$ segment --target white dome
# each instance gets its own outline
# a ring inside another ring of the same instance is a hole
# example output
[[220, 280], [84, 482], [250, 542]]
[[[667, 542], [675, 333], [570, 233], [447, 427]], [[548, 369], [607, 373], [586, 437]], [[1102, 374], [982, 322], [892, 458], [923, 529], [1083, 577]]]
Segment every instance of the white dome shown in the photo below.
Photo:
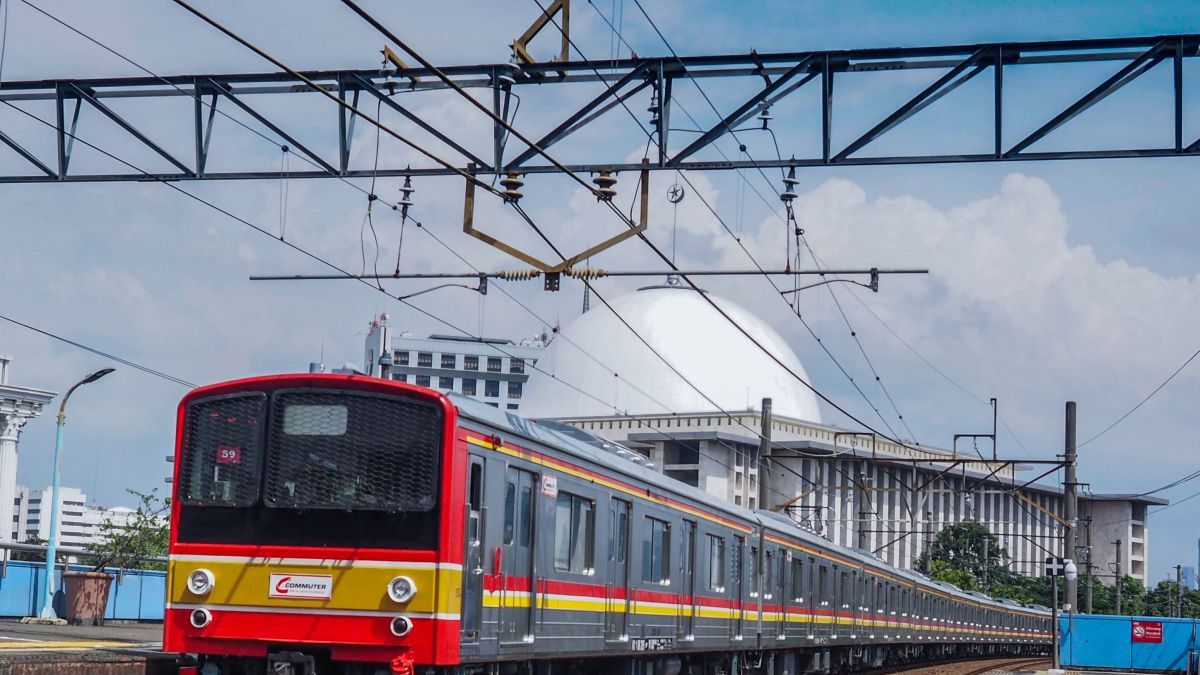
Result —
[[[725, 411], [758, 409], [764, 396], [773, 398], [773, 410], [780, 415], [820, 423], [820, 412], [816, 396], [739, 331], [701, 296], [689, 288], [654, 287], [612, 300], [613, 309], [680, 373], [697, 387], [693, 388], [657, 357], [602, 303], [564, 327], [539, 360], [526, 388], [520, 414], [529, 417], [613, 416], [615, 408], [631, 414], [718, 412], [705, 396]], [[779, 334], [747, 310], [725, 299], [707, 294], [735, 321], [797, 375], [809, 381], [799, 359]], [[591, 395], [582, 394], [567, 383]]]

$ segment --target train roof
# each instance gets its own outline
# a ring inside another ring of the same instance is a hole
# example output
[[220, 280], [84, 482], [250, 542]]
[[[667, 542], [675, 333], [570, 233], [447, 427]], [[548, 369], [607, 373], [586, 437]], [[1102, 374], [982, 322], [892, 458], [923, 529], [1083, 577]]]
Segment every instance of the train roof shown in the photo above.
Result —
[[874, 555], [837, 544], [801, 527], [791, 519], [777, 512], [748, 509], [714, 497], [705, 491], [669, 477], [645, 465], [620, 454], [621, 450], [635, 454], [625, 446], [555, 420], [534, 420], [504, 411], [468, 396], [452, 392], [447, 395], [461, 416], [536, 442], [549, 445], [596, 464], [659, 487], [743, 521], [754, 522], [767, 529], [809, 545], [828, 549], [840, 557], [852, 560], [862, 565], [877, 568], [917, 584], [937, 586], [957, 596], [1007, 609], [1020, 605], [1001, 601], [981, 593], [965, 592], [952, 584], [933, 580], [915, 571], [891, 566]]

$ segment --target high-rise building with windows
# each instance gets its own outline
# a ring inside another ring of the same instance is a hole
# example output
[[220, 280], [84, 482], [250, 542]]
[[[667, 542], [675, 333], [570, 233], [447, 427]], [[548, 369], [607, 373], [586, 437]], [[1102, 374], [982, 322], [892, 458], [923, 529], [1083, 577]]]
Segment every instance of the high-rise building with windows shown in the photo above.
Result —
[[436, 334], [421, 339], [409, 333], [392, 336], [385, 314], [370, 324], [365, 346], [365, 373], [449, 392], [456, 392], [473, 397], [502, 410], [515, 411], [519, 410], [529, 376], [548, 343], [547, 336], [541, 336], [516, 342], [507, 339], [485, 338], [480, 339]]
[[[135, 512], [126, 506], [107, 509], [87, 504], [87, 495], [77, 488], [61, 487], [59, 506], [59, 542], [63, 547], [88, 548], [103, 540], [103, 525], [107, 523], [119, 527], [127, 526]], [[31, 489], [21, 485], [14, 501], [15, 514], [12, 526], [12, 539], [19, 542], [48, 541], [50, 534], [51, 507], [55, 495], [52, 488]]]

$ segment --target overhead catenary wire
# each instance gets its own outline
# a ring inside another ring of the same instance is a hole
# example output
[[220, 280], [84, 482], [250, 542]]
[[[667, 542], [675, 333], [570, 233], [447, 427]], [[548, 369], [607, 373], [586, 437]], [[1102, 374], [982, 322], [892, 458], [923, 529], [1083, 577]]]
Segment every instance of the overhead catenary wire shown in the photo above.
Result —
[[197, 385], [167, 373], [115, 355], [97, 348], [4, 315], [0, 315], [1, 320], [94, 354], [145, 373], [188, 388], [195, 388]]
[[[692, 82], [698, 91], [730, 134], [739, 144], [739, 150], [747, 155], [747, 157], [753, 160], [746, 145], [739, 140], [735, 131], [732, 127], [727, 124], [715, 104], [697, 80], [687, 71], [686, 66], [680, 58], [678, 54], [654, 21], [649, 15], [639, 0], [634, 0], [635, 4], [644, 17], [675, 59], [683, 68], [684, 75], [688, 77]], [[851, 325], [832, 287], [827, 288], [834, 301], [852, 337], [857, 345], [875, 380], [884, 395], [892, 406], [894, 412], [899, 420], [908, 432], [910, 437], [916, 442], [915, 436], [901, 412], [899, 410], [894, 399], [891, 395], [858, 337], [857, 333]], [[878, 409], [874, 404], [869, 402], [871, 406], [880, 417], [886, 427], [895, 435], [896, 434], [887, 421], [883, 419]], [[766, 182], [770, 185], [770, 181], [761, 167], [757, 167], [758, 172]], [[849, 374], [842, 368], [842, 372], [849, 378]], [[695, 124], [695, 120], [689, 114], [688, 116]], [[799, 317], [799, 311], [797, 307], [796, 313]], [[832, 358], [832, 353], [826, 351]], [[785, 219], [785, 225], [789, 224]], [[771, 211], [777, 213], [773, 208]], [[785, 235], [785, 239], [790, 240]], [[739, 243], [741, 238], [737, 238]], [[761, 193], [758, 197], [762, 198]], [[782, 166], [780, 170], [782, 174]]]
[[[710, 298], [700, 292], [701, 297], [707, 302], [731, 325], [800, 384], [850, 419], [882, 437], [904, 447], [917, 450], [896, 437], [894, 430], [890, 436], [877, 430], [831, 399], [801, 376], [741, 326]], [[439, 70], [351, 0], [342, 0], [383, 35], [401, 47], [450, 86], [483, 111], [497, 123], [505, 127], [511, 133], [525, 140], [523, 136], [507, 122], [498, 117], [455, 84]], [[181, 0], [173, 0], [178, 4], [187, 7], [191, 12], [262, 56], [265, 53]], [[595, 190], [575, 174], [552, 158], [541, 148], [536, 149], [552, 163], [584, 186], [588, 191], [596, 194]], [[637, 236], [673, 271], [677, 269], [667, 256], [642, 233]], [[634, 226], [611, 201], [603, 201], [627, 226]], [[693, 289], [699, 292], [700, 288], [685, 275], [680, 275]], [[285, 65], [266, 57], [278, 66], [286, 69]], [[537, 145], [527, 141], [532, 148]], [[660, 354], [652, 350], [661, 359]]]
[[[198, 200], [211, 208], [213, 208], [230, 217], [234, 217], [234, 219], [245, 223], [245, 225], [249, 226], [264, 234], [269, 234], [264, 231], [264, 228], [256, 227], [251, 223], [242, 219], [241, 220], [239, 216], [235, 216], [227, 210], [216, 206], [218, 205], [203, 201], [203, 198]], [[293, 247], [297, 250], [303, 252], [307, 255], [315, 258], [313, 259], [318, 259], [326, 264], [332, 264], [327, 262], [323, 261], [323, 259], [318, 257], [314, 257], [313, 253], [308, 252], [301, 248], [301, 247], [286, 243], [283, 243]], [[444, 319], [440, 319], [440, 317], [434, 316], [430, 316], [441, 323], [450, 325], [454, 328], [454, 325], [446, 323]], [[178, 190], [185, 195], [194, 199], [198, 199], [197, 197], [192, 195], [186, 191]], [[426, 311], [414, 306], [414, 310], [429, 314]], [[171, 187], [176, 187], [171, 185], [165, 181], [161, 182]], [[463, 335], [464, 334], [470, 335], [465, 330], [457, 329], [462, 331]], [[127, 166], [131, 166], [131, 168], [137, 169], [137, 171], [141, 171], [136, 167], [132, 167], [132, 165], [128, 165], [128, 163], [126, 163]], [[39, 120], [48, 126], [51, 126], [43, 121], [44, 120]], [[619, 410], [619, 408], [614, 407], [613, 410]], [[21, 111], [24, 112], [24, 110]], [[274, 237], [271, 238], [274, 239]], [[146, 172], [141, 172], [144, 173]], [[145, 174], [148, 175], [150, 174]]]
[[[177, 186], [171, 181], [158, 178], [128, 161], [69, 132], [73, 141], [78, 142], [144, 175], [149, 179], [158, 182], [243, 225], [286, 246], [323, 265], [346, 275], [350, 274], [336, 264], [290, 241], [279, 239], [263, 227], [233, 213], [227, 209]], [[414, 304], [403, 297], [392, 295], [381, 287], [374, 286], [364, 280], [359, 281], [370, 289], [383, 293], [422, 315], [472, 339], [482, 342], [482, 338], [434, 313]], [[558, 381], [581, 394], [590, 398], [637, 422], [641, 426], [642, 422], [619, 408], [567, 381], [539, 368], [534, 364], [532, 368]], [[0, 102], [44, 125], [53, 128], [53, 124], [6, 101]], [[100, 352], [96, 352], [121, 363], [143, 370], [143, 366]], [[160, 376], [172, 379], [182, 385], [194, 388], [196, 385], [162, 373], [156, 373]], [[496, 344], [486, 343], [500, 354], [513, 358], [517, 358]], [[50, 336], [89, 350], [93, 349], [57, 336], [45, 333]], [[15, 321], [13, 322], [39, 332], [45, 332]], [[669, 435], [646, 425], [665, 436]], [[708, 457], [720, 464], [719, 459]], [[778, 492], [783, 497], [791, 496]], [[10, 321], [7, 317], [0, 317]]]
[[[175, 2], [228, 36], [257, 54], [266, 59], [275, 65], [287, 71], [294, 76], [303, 79], [310, 86], [328, 95], [328, 93], [323, 90], [306, 78], [276, 59], [272, 57], [264, 51], [238, 35], [229, 29], [223, 26], [214, 20], [208, 17], [201, 12], [182, 0], [174, 0]], [[706, 300], [732, 325], [736, 328], [754, 344], [772, 359], [782, 366], [804, 386], [815, 392], [817, 396], [824, 400], [836, 409], [840, 410], [850, 418], [862, 423], [850, 413], [842, 408], [802, 378], [797, 375], [793, 370], [781, 361], [764, 346], [755, 339], [732, 319], [728, 314], [709, 299], [705, 297]], [[399, 45], [403, 45], [405, 50], [424, 63], [429, 63], [418, 54], [416, 54], [409, 48], [372, 18], [367, 15], [363, 17], [379, 30]], [[513, 205], [516, 210], [529, 224], [535, 228], [546, 242], [562, 257], [560, 252], [557, 249], [541, 231], [537, 229], [536, 224], [533, 222], [519, 205]], [[656, 248], [649, 240], [642, 236], [642, 240], [650, 245], [656, 252], [659, 257], [669, 264], [670, 262], [661, 251]], [[385, 131], [396, 134], [385, 126], [360, 112], [355, 109], [358, 114], [371, 121]], [[506, 122], [497, 118], [485, 109], [486, 112], [504, 126], [517, 136], [519, 133]], [[650, 347], [643, 337], [638, 334], [629, 324], [622, 319], [623, 323], [637, 336], [640, 341]], [[659, 353], [651, 347], [651, 352], [674, 370], [674, 367]], [[330, 263], [325, 264], [334, 267], [335, 270], [344, 274], [348, 274], [344, 269], [334, 266]], [[467, 99], [474, 100], [460, 88], [455, 87], [457, 91], [464, 95]], [[176, 189], [195, 198], [200, 199], [189, 193], [173, 185], [171, 186]], [[620, 212], [615, 209], [611, 202], [606, 202], [611, 209], [620, 216]], [[351, 2], [344, 1], [349, 5], [356, 8], [356, 11], [361, 14], [365, 14], [361, 9], [357, 9]], [[610, 311], [613, 311], [610, 305], [597, 292], [597, 297], [601, 297], [602, 301], [609, 306]], [[334, 97], [339, 103], [353, 109], [353, 107]], [[895, 440], [882, 434], [878, 434], [895, 442], [903, 444], [901, 441]], [[694, 290], [699, 290], [689, 279], [688, 283], [692, 285]], [[240, 218], [239, 219], [257, 229], [257, 227]], [[478, 184], [478, 180], [471, 177], [469, 179]], [[358, 281], [370, 286], [366, 281], [361, 279]], [[708, 397], [697, 389], [698, 393], [706, 398]], [[140, 171], [142, 170], [130, 165], [134, 169]], [[695, 388], [695, 386], [688, 381], [689, 385]], [[312, 256], [311, 253], [306, 252], [306, 255]], [[589, 190], [592, 190], [591, 186], [587, 186]], [[593, 287], [591, 292], [596, 293]], [[433, 68], [431, 64], [426, 67]], [[672, 263], [671, 268], [676, 269]], [[445, 78], [444, 73], [440, 76]], [[445, 81], [449, 82], [448, 77]], [[701, 294], [702, 298], [705, 295]]]
[[[879, 409], [870, 399], [864, 391], [814, 330], [799, 312], [788, 302], [789, 309], [789, 313], [794, 313], [809, 334], [822, 350], [831, 360], [859, 395], [873, 411], [890, 433], [891, 437], [881, 434], [890, 440], [894, 437], [897, 437], [897, 442], [899, 436], [884, 417]], [[763, 267], [745, 245], [740, 236], [734, 232], [703, 195], [685, 173], [679, 174], [701, 201], [705, 207], [721, 225], [725, 232], [734, 240], [737, 245], [753, 264], [761, 271]], [[620, 101], [621, 105], [632, 118], [637, 122], [640, 130], [647, 134], [649, 140], [653, 141], [654, 135], [642, 128], [636, 116], [628, 107], [624, 101]], [[769, 207], [769, 204], [758, 189], [747, 181], [739, 172], [740, 179]], [[696, 126], [700, 126], [695, 119], [684, 107], [677, 102], [674, 102]], [[764, 276], [779, 295], [783, 297], [782, 291], [774, 281]], [[578, 47], [569, 36], [567, 38], [571, 45], [580, 54], [581, 58], [587, 59]], [[863, 423], [855, 416], [847, 414], [848, 417], [861, 425]], [[545, 14], [546, 11], [539, 0], [534, 0], [537, 5]], [[607, 23], [607, 18], [593, 5], [597, 12]], [[551, 17], [551, 22], [562, 32], [561, 27]], [[622, 37], [622, 42], [632, 50], [632, 46]], [[727, 157], [719, 147], [714, 146], [723, 157]], [[765, 180], [767, 178], [760, 168], [759, 172]], [[693, 79], [693, 81], [703, 95], [703, 91], [699, 86]], [[839, 406], [834, 407], [844, 414], [846, 414]], [[643, 241], [647, 241], [643, 235], [642, 237]], [[608, 25], [615, 30], [611, 23]], [[658, 143], [661, 143], [661, 139], [658, 139]], [[675, 59], [679, 60], [677, 54]], [[736, 134], [733, 135], [736, 141]], [[670, 49], [669, 42], [667, 47]]]
[[1194, 360], [1200, 355], [1199, 349], [1190, 356], [1164, 380], [1148, 394], [1129, 410], [1096, 434], [1084, 441], [1078, 444], [1076, 448], [1081, 448], [1099, 438], [1117, 426], [1130, 416], [1164, 388], [1168, 384]]

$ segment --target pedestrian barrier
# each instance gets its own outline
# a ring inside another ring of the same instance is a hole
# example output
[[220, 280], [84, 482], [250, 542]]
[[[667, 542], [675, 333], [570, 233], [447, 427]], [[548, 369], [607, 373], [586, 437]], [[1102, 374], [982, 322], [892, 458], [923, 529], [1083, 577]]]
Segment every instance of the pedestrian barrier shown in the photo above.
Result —
[[1067, 614], [1060, 618], [1060, 655], [1063, 668], [1076, 669], [1123, 670], [1142, 672], [1177, 672], [1196, 673], [1197, 620], [1189, 618], [1151, 617]]
[[[104, 568], [114, 578], [110, 590], [105, 617], [112, 620], [163, 621], [166, 593], [166, 572], [150, 570], [123, 570]], [[9, 617], [37, 616], [44, 596], [45, 569], [42, 562], [10, 561], [3, 564], [3, 572], [0, 576], [0, 616]], [[63, 613], [63, 599], [61, 579], [62, 564], [55, 571], [57, 593], [55, 602], [56, 612]], [[71, 571], [88, 571], [90, 566], [70, 565]]]

